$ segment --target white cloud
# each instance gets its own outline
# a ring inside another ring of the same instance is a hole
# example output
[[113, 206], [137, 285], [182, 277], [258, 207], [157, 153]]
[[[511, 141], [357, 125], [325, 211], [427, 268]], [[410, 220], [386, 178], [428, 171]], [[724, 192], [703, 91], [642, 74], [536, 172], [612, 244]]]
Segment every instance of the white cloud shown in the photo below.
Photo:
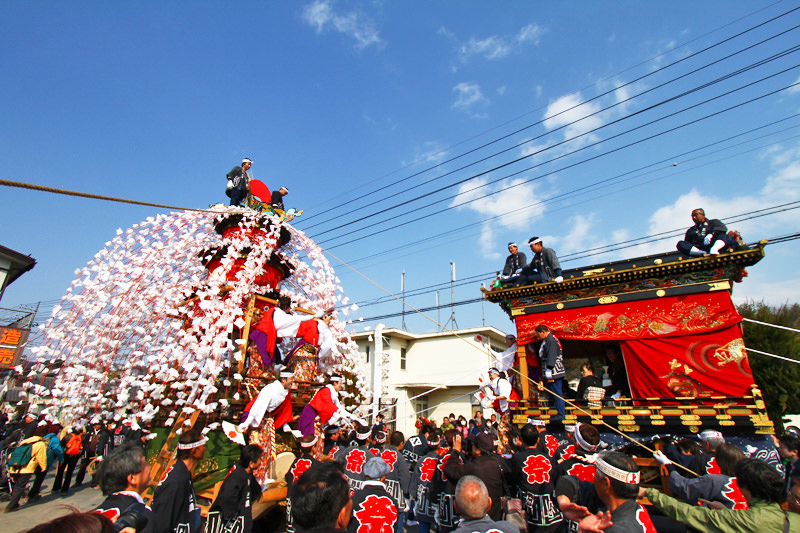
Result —
[[[533, 222], [543, 217], [546, 211], [543, 205], [534, 210], [530, 207], [537, 202], [536, 184], [524, 182], [526, 178], [518, 178], [507, 180], [487, 186], [488, 178], [484, 177], [474, 179], [461, 185], [458, 190], [458, 194], [449, 206], [460, 206], [456, 209], [470, 211], [487, 220], [482, 224], [480, 245], [484, 256], [495, 259], [505, 253], [504, 242], [529, 239], [527, 233]], [[490, 193], [496, 193], [484, 198], [480, 198]]]
[[487, 105], [490, 102], [484, 96], [478, 84], [473, 82], [462, 82], [453, 87], [453, 90], [456, 94], [456, 100], [452, 105], [453, 108], [467, 113], [476, 118], [482, 118], [486, 115], [475, 112], [475, 108]]
[[575, 148], [575, 144], [582, 146], [594, 142], [599, 138], [593, 134], [584, 134], [603, 125], [603, 121], [598, 113], [602, 108], [598, 100], [582, 103], [583, 99], [580, 93], [573, 93], [559, 98], [549, 104], [544, 114], [544, 127], [550, 130], [562, 128], [564, 141], [582, 135], [584, 136], [574, 140], [571, 150]]
[[504, 95], [507, 89], [508, 88], [504, 85], [502, 86], [501, 86], [496, 89], [497, 94], [502, 96], [503, 95]]
[[347, 13], [336, 13], [334, 9], [332, 0], [316, 0], [303, 9], [302, 18], [319, 33], [331, 30], [347, 36], [355, 40], [357, 48], [362, 49], [374, 45], [380, 45], [382, 41], [373, 21], [354, 11]]
[[463, 62], [474, 56], [480, 56], [488, 60], [495, 60], [503, 58], [513, 53], [519, 53], [524, 46], [532, 44], [537, 46], [545, 29], [535, 24], [529, 24], [521, 28], [515, 35], [495, 35], [481, 39], [471, 38], [459, 47], [459, 57]]

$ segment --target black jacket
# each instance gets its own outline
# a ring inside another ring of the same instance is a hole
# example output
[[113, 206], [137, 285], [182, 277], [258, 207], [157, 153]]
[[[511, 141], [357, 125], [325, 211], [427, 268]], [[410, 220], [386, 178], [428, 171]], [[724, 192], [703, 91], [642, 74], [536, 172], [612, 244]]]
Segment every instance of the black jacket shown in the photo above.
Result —
[[501, 501], [502, 496], [507, 495], [506, 490], [509, 485], [511, 469], [506, 460], [494, 454], [480, 455], [467, 460], [461, 455], [464, 464], [451, 460], [445, 465], [444, 472], [448, 479], [454, 482], [467, 475], [474, 475], [483, 481], [488, 490], [489, 496], [492, 500], [489, 516], [494, 520], [500, 520], [502, 516]]
[[527, 265], [527, 259], [525, 254], [519, 251], [516, 255], [510, 254], [506, 259], [502, 273], [505, 276], [509, 276], [514, 274], [517, 270], [522, 268]]
[[218, 512], [222, 520], [228, 527], [233, 520], [239, 523], [239, 531], [246, 533], [252, 532], [252, 505], [260, 499], [262, 491], [255, 477], [244, 469], [240, 464], [236, 464], [229, 472], [223, 482], [216, 499], [210, 508], [208, 521], [212, 521], [212, 513]]

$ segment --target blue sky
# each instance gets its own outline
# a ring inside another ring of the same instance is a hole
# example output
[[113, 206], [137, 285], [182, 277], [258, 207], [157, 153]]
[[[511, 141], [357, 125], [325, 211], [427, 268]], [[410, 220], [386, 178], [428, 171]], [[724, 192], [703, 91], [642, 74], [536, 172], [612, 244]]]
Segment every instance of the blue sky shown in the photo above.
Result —
[[[365, 305], [386, 296], [379, 286], [398, 293], [403, 270], [408, 290], [441, 284], [440, 303], [450, 302], [450, 261], [456, 262], [457, 285], [455, 301], [478, 298], [480, 283], [502, 266], [507, 243], [542, 235], [568, 268], [673, 249], [675, 238], [578, 259], [580, 252], [687, 226], [691, 209], [702, 205], [710, 217], [728, 218], [800, 200], [800, 85], [800, 52], [796, 51], [800, 13], [791, 2], [712, 1], [702, 2], [358, 2], [317, 0], [292, 2], [3, 2], [0, 6], [0, 75], [1, 159], [3, 179], [196, 209], [224, 200], [225, 173], [244, 156], [254, 159], [253, 174], [273, 188], [289, 186], [286, 204], [306, 211], [296, 225], [365, 277], [331, 260], [350, 299], [359, 303], [362, 318], [401, 311], [400, 302]], [[0, 244], [37, 258], [38, 266], [5, 291], [2, 307], [59, 299], [80, 269], [115, 233], [163, 210], [1, 187], [2, 223]], [[767, 256], [734, 291], [735, 300], [756, 299], [775, 304], [800, 301], [799, 242], [767, 246]], [[791, 209], [731, 224], [750, 242], [800, 231], [800, 210]], [[476, 304], [456, 308], [458, 327], [480, 326], [483, 306]], [[486, 323], [510, 331], [511, 323], [494, 305], [484, 306]], [[406, 317], [411, 331], [431, 331], [437, 326], [422, 317]], [[411, 306], [434, 306], [434, 292], [409, 298]], [[400, 317], [382, 320], [399, 327]]]

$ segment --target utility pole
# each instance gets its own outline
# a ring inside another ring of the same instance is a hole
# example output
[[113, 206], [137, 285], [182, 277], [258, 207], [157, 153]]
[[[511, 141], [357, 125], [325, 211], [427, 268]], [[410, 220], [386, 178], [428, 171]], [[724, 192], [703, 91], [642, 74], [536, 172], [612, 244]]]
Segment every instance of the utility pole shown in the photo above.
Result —
[[446, 325], [452, 323], [452, 327], [454, 330], [458, 328], [455, 315], [454, 304], [454, 283], [456, 279], [455, 268], [455, 264], [452, 260], [450, 263], [451, 271], [451, 283], [450, 281], [451, 289], [451, 316]]
[[405, 315], [405, 272], [403, 269], [401, 277], [401, 292], [402, 310], [401, 317], [402, 315], [401, 324], [401, 329], [406, 330]]

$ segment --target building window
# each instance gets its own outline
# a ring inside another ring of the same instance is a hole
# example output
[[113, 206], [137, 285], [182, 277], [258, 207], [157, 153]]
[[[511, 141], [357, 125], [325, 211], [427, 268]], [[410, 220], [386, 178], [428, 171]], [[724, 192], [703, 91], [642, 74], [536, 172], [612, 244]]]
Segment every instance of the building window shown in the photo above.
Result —
[[419, 418], [419, 416], [428, 417], [428, 412], [429, 406], [427, 397], [423, 398], [415, 400], [415, 407], [416, 417]]
[[400, 367], [401, 371], [406, 369], [406, 357], [407, 349], [405, 348], [401, 348], [400, 351]]
[[370, 357], [370, 345], [366, 345], [366, 363], [369, 363]]

